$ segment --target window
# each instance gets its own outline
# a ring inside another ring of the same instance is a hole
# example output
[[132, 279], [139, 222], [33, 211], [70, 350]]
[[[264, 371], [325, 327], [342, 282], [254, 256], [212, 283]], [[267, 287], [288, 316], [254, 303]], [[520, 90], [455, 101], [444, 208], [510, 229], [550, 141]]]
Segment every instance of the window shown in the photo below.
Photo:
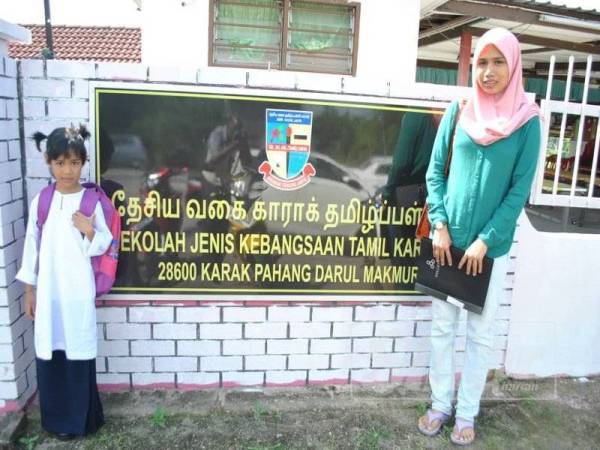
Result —
[[562, 101], [546, 100], [541, 102], [544, 113], [545, 134], [542, 144], [543, 151], [540, 157], [531, 203], [537, 205], [563, 206], [600, 209], [600, 147], [600, 138], [599, 127], [600, 105], [585, 105]]
[[216, 66], [225, 66], [305, 71], [354, 75], [356, 71], [356, 64], [360, 7], [359, 3], [349, 3], [338, 0], [321, 1], [305, 0], [211, 0], [209, 38], [210, 43], [209, 64]]

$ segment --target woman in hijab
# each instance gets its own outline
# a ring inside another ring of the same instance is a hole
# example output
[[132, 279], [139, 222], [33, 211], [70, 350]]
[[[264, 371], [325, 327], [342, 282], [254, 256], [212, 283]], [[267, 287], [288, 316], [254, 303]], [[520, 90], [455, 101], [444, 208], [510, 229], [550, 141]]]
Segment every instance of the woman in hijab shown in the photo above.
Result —
[[[473, 84], [472, 93], [463, 106], [456, 101], [449, 106], [439, 127], [426, 177], [428, 192], [429, 218], [432, 226], [433, 253], [440, 266], [458, 264], [458, 268], [473, 276], [481, 274], [484, 255], [495, 259], [483, 314], [467, 313], [467, 337], [464, 365], [457, 395], [455, 425], [450, 439], [457, 445], [469, 445], [475, 438], [475, 420], [486, 381], [493, 345], [493, 325], [499, 303], [517, 219], [528, 197], [536, 166], [540, 144], [540, 115], [538, 106], [527, 98], [523, 89], [520, 47], [517, 38], [506, 29], [497, 28], [488, 31], [478, 41], [474, 55], [472, 74]], [[449, 303], [434, 299], [432, 307], [431, 354], [429, 380], [432, 393], [432, 407], [418, 421], [418, 430], [429, 436], [436, 435], [452, 415], [452, 403], [455, 387], [454, 342], [460, 309]], [[458, 118], [455, 130], [451, 163], [447, 179], [444, 174], [454, 119]], [[451, 245], [466, 251], [461, 261], [453, 261], [450, 252]]]

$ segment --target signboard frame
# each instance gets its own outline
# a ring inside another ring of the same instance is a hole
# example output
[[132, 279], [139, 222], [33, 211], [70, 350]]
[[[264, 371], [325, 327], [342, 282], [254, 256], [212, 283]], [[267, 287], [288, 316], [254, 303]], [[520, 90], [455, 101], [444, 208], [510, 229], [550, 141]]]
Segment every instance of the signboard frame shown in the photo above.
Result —
[[[370, 104], [377, 105], [377, 109], [401, 110], [405, 112], [420, 112], [428, 108], [443, 109], [448, 105], [448, 101], [425, 100], [417, 98], [402, 98], [327, 92], [310, 92], [297, 90], [247, 87], [229, 87], [209, 85], [190, 85], [138, 82], [89, 82], [89, 125], [93, 138], [90, 144], [90, 156], [89, 167], [91, 179], [98, 181], [99, 177], [97, 164], [100, 132], [96, 132], [99, 115], [99, 94], [105, 92], [146, 91], [145, 95], [178, 96], [185, 94], [200, 94], [206, 98], [221, 98], [225, 96], [232, 100], [248, 100], [253, 97], [260, 101], [275, 101], [296, 104], [311, 103], [325, 105], [335, 105], [342, 104], [346, 107], [369, 107], [360, 105]], [[102, 298], [106, 300], [140, 300], [191, 301], [262, 301], [293, 302], [302, 301], [327, 302], [338, 301], [363, 302], [382, 301], [386, 302], [399, 301], [425, 301], [427, 297], [416, 291], [369, 291], [354, 293], [350, 296], [346, 293], [307, 294], [299, 293], [269, 292], [268, 288], [256, 289], [251, 292], [230, 294], [214, 292], [207, 288], [203, 293], [196, 292], [192, 288], [188, 294], [185, 288], [173, 288], [179, 292], [156, 293], [157, 288], [149, 288], [147, 295], [142, 288], [118, 288]], [[414, 94], [423, 93], [422, 98], [427, 95], [418, 88]], [[139, 292], [129, 294], [126, 290], [134, 290]], [[290, 292], [301, 292], [298, 288]]]

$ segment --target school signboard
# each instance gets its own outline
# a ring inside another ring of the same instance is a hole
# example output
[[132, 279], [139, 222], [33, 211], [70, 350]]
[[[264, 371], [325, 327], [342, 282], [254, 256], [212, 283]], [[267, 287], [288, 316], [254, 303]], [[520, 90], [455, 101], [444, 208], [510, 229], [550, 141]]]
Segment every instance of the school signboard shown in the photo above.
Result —
[[282, 91], [106, 83], [93, 86], [94, 165], [97, 178], [117, 206], [122, 219], [119, 274], [111, 296], [122, 298], [155, 298], [316, 299], [395, 299], [419, 293], [414, 291], [416, 272], [414, 260], [420, 249], [413, 233], [422, 209], [422, 197], [395, 195], [407, 179], [417, 191], [424, 178], [415, 180], [414, 153], [418, 147], [419, 130], [402, 124], [431, 120], [445, 106], [416, 101], [327, 94], [301, 94]]

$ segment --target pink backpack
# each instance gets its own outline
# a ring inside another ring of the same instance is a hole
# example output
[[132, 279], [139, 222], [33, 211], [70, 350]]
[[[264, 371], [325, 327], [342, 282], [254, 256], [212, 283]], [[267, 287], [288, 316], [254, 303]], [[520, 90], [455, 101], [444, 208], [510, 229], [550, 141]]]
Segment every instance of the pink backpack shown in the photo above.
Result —
[[[100, 202], [107, 226], [109, 229], [113, 238], [111, 244], [105, 253], [91, 258], [91, 262], [95, 280], [97, 298], [109, 292], [114, 284], [116, 276], [121, 225], [121, 219], [112, 202], [100, 187], [93, 183], [85, 183], [82, 185], [85, 189], [80, 206], [80, 212], [88, 217], [92, 215], [98, 202]], [[38, 243], [38, 256], [42, 233], [43, 225], [47, 219], [52, 199], [56, 185], [53, 183], [44, 188], [40, 194], [37, 211]]]

